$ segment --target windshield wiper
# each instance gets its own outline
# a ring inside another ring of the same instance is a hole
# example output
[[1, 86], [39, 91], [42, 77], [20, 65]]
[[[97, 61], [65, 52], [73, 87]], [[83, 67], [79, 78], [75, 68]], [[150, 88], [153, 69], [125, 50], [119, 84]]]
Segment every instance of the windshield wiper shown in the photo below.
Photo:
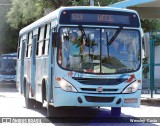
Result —
[[124, 27], [119, 27], [115, 33], [107, 44], [110, 45], [111, 45], [118, 35], [123, 28]]
[[86, 48], [87, 47], [91, 46], [90, 45], [90, 43], [89, 36], [87, 36], [82, 26], [83, 25], [79, 25], [78, 27], [82, 34], [82, 39], [86, 40], [85, 41]]
[[83, 28], [82, 25], [79, 25], [78, 27], [82, 34], [82, 36], [83, 36], [87, 37]]

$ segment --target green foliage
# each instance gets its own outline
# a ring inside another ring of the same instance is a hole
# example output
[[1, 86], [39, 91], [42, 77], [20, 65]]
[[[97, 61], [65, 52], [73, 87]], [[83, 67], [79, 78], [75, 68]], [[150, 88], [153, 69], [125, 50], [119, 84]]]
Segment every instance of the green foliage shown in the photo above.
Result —
[[[12, 3], [13, 6], [11, 8], [7, 16], [7, 20], [9, 24], [10, 24], [12, 28], [17, 29], [27, 25], [38, 19], [43, 16], [44, 16], [46, 10], [49, 8], [52, 10], [53, 10], [60, 7], [61, 6], [70, 6], [75, 5], [80, 6], [89, 6], [90, 2], [89, 0], [54, 0], [19, 0], [13, 0]], [[104, 0], [98, 1], [100, 0], [95, 0], [95, 6], [97, 6], [99, 1], [101, 6], [108, 6], [106, 5], [114, 3], [120, 1], [122, 0]]]
[[[10, 10], [7, 15], [7, 19], [5, 17], [5, 15], [8, 10], [6, 10], [6, 8], [0, 8], [0, 14], [1, 19], [0, 22], [0, 33], [1, 31], [5, 31], [0, 37], [0, 44], [4, 43], [3, 46], [3, 50], [11, 51], [12, 50], [16, 51], [16, 47], [18, 39], [18, 35], [19, 29], [20, 29], [27, 25], [44, 16], [46, 12], [47, 8], [49, 10], [54, 10], [60, 7], [61, 6], [89, 6], [90, 4], [90, 0], [4, 0], [0, 0], [0, 3], [7, 4], [11, 2], [12, 1], [12, 5], [10, 9]], [[154, 29], [159, 29], [160, 27], [160, 20], [153, 20], [147, 19], [149, 20], [141, 20], [142, 22], [142, 26], [145, 32], [148, 31], [150, 31]], [[94, 0], [94, 5], [97, 6], [106, 6], [112, 4], [116, 2], [123, 1], [121, 0]], [[5, 10], [5, 14], [3, 12], [1, 9], [2, 9]], [[6, 28], [2, 28], [3, 25]], [[6, 19], [7, 21], [7, 23], [6, 24]], [[1, 16], [2, 13], [3, 16]], [[9, 27], [11, 26], [12, 28]]]
[[18, 34], [19, 30], [12, 29], [9, 24], [8, 25], [6, 22], [5, 27], [3, 31], [0, 36], [1, 37], [0, 40], [0, 46], [1, 44], [0, 49], [0, 54], [5, 53], [16, 52], [18, 40]]
[[141, 20], [142, 27], [144, 31], [145, 32], [149, 32], [160, 29], [160, 19], [144, 19], [146, 20]]
[[52, 5], [52, 7], [56, 9], [62, 6], [72, 6], [74, 2], [74, 0], [49, 0], [51, 5]]
[[98, 6], [98, 1], [100, 5], [101, 6], [105, 6], [110, 5], [117, 2], [122, 1], [123, 0], [95, 0], [95, 6]]
[[17, 45], [18, 31], [13, 29], [12, 30], [10, 26], [7, 22], [6, 24], [6, 15], [9, 10], [11, 6], [10, 4], [11, 4], [10, 0], [0, 0], [0, 5], [1, 3], [0, 8], [0, 54], [5, 53], [11, 52], [15, 52], [17, 47]]
[[[94, 5], [96, 6], [100, 6], [98, 5], [103, 6], [105, 6], [118, 2], [123, 0], [94, 0]], [[90, 4], [90, 0], [72, 0], [72, 5], [83, 6], [89, 6]]]
[[[146, 78], [148, 78], [149, 67], [147, 66], [143, 66], [143, 70], [142, 74], [143, 72], [143, 77]], [[143, 64], [148, 64], [148, 59], [146, 58], [143, 59]]]
[[27, 25], [31, 23], [42, 16], [43, 13], [42, 0], [22, 0], [24, 1], [20, 0], [13, 0], [12, 3], [13, 6], [11, 8], [7, 16], [8, 20], [7, 20], [10, 24], [12, 28], [16, 29], [20, 28], [25, 25]]

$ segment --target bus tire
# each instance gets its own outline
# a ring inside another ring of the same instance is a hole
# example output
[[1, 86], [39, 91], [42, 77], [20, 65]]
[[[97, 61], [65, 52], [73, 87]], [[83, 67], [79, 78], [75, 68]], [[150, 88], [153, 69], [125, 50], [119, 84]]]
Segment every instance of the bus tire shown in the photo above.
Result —
[[46, 84], [44, 79], [42, 82], [42, 104], [43, 104], [45, 100], [46, 102]]
[[47, 117], [61, 117], [62, 112], [63, 112], [61, 108], [52, 106], [53, 105], [47, 105]]
[[35, 104], [34, 108], [35, 106], [35, 109], [40, 109], [44, 106], [43, 105], [41, 102], [35, 101], [34, 106]]
[[47, 117], [53, 117], [53, 111], [54, 107], [48, 104], [47, 107]]
[[35, 100], [31, 99], [28, 97], [26, 96], [28, 96], [27, 93], [28, 93], [26, 87], [27, 89], [26, 82], [27, 82], [25, 78], [24, 81], [24, 95], [25, 101], [25, 105], [27, 109], [33, 109], [35, 104]]
[[118, 116], [118, 118], [121, 114], [121, 107], [112, 107], [111, 110], [111, 115], [114, 116]]
[[27, 109], [33, 109], [35, 104], [35, 100], [25, 97], [25, 104]]

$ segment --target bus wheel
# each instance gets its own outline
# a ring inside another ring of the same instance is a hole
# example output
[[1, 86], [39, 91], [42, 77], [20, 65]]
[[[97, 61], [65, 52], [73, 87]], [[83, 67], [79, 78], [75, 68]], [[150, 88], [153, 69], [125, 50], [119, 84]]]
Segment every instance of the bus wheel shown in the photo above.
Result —
[[25, 104], [27, 109], [33, 109], [35, 104], [35, 100], [25, 97]]
[[120, 116], [121, 112], [121, 107], [112, 107], [111, 110], [111, 115], [114, 116]]
[[25, 104], [27, 109], [30, 109], [34, 108], [35, 102], [36, 101], [27, 97], [26, 85], [26, 81], [25, 80], [24, 88], [24, 92]]
[[58, 107], [58, 108], [51, 105], [47, 105], [47, 117], [60, 117], [61, 115], [62, 110], [61, 112], [61, 108]]
[[52, 117], [53, 115], [53, 111], [54, 107], [48, 104], [47, 105], [47, 117]]
[[35, 102], [34, 104], [36, 109], [40, 109], [44, 106], [43, 105], [41, 102], [36, 101]]

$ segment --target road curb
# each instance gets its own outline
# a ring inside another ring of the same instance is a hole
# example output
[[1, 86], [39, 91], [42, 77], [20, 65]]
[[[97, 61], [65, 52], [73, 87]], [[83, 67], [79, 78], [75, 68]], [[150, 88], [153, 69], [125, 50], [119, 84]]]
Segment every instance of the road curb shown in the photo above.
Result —
[[159, 106], [160, 108], [160, 99], [158, 98], [159, 99], [155, 98], [144, 98], [146, 99], [141, 99], [141, 105], [155, 106]]

